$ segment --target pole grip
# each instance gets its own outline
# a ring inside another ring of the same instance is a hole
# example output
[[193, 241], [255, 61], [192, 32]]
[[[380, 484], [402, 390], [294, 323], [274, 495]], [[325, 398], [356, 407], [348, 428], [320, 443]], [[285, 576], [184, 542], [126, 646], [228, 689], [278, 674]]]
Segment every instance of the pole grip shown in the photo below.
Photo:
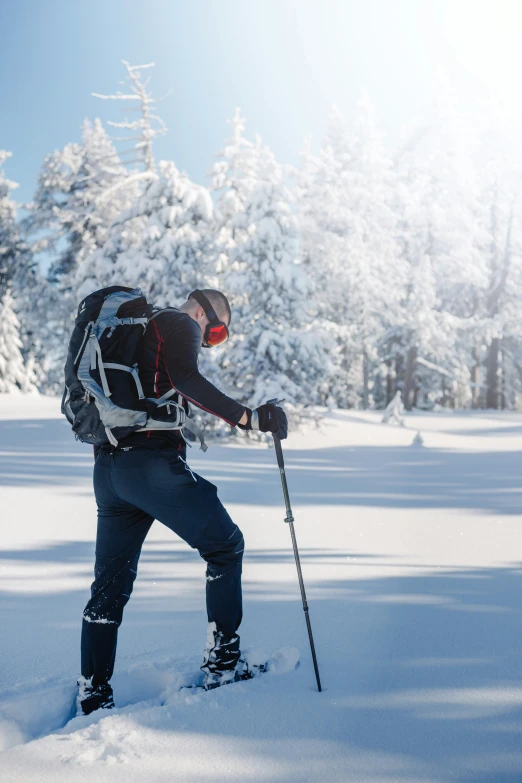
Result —
[[[277, 459], [278, 465], [280, 469], [284, 470], [284, 460], [280, 437], [273, 433], [273, 439], [276, 452]], [[266, 405], [278, 405], [285, 401], [282, 399], [278, 401], [277, 397], [267, 401]]]

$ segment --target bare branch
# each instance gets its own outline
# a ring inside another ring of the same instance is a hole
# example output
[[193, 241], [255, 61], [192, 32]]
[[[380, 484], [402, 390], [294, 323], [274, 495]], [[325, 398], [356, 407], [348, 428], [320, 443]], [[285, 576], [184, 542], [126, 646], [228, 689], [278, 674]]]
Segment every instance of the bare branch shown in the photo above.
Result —
[[147, 69], [150, 68], [155, 67], [155, 62], [152, 62], [147, 64], [141, 65], [131, 66], [128, 61], [122, 60], [121, 62], [123, 63], [129, 72], [137, 70]]
[[109, 95], [94, 93], [94, 91], [91, 95], [100, 99], [105, 100], [140, 100], [139, 96], [135, 94], [131, 95], [131, 94], [116, 93], [116, 94]]

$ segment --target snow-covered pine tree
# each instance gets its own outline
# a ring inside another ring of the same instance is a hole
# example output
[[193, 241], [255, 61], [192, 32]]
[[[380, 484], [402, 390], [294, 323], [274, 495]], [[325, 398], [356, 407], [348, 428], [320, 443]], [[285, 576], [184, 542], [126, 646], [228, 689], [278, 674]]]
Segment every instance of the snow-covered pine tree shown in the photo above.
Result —
[[[320, 331], [310, 282], [298, 258], [298, 223], [291, 207], [292, 197], [285, 183], [283, 167], [277, 164], [272, 153], [258, 138], [251, 144], [241, 142], [239, 135], [235, 135], [235, 145], [230, 145], [222, 192], [218, 205], [222, 219], [228, 213], [221, 205], [233, 205], [222, 225], [230, 240], [225, 271], [222, 277], [222, 289], [230, 296], [233, 313], [231, 325], [232, 345], [220, 361], [224, 381], [228, 390], [240, 390], [244, 403], [256, 407], [272, 397], [284, 397], [290, 405], [301, 406], [316, 402], [326, 395], [329, 360], [325, 345], [326, 336]], [[236, 113], [235, 128], [242, 129]]]
[[5, 161], [11, 157], [11, 153], [0, 149], [0, 293], [3, 294], [14, 274], [16, 261], [16, 254], [18, 238], [15, 226], [16, 210], [16, 205], [9, 195], [18, 185], [6, 177], [3, 168]]
[[262, 153], [262, 148], [259, 143], [248, 140], [244, 135], [246, 121], [237, 107], [233, 118], [228, 121], [232, 130], [232, 136], [226, 140], [224, 148], [215, 155], [220, 159], [210, 169], [211, 189], [216, 194], [215, 231], [218, 236], [222, 234], [221, 239], [225, 248], [233, 245], [236, 240], [240, 242], [245, 239], [242, 219], [234, 219], [243, 212], [248, 198], [258, 184]]
[[452, 405], [471, 402], [470, 369], [472, 345], [466, 346], [467, 325], [474, 316], [477, 292], [484, 284], [484, 232], [480, 230], [481, 220], [480, 194], [473, 157], [476, 139], [459, 114], [451, 89], [445, 87], [430, 116], [421, 125], [409, 130], [396, 157], [396, 195], [395, 208], [399, 216], [399, 231], [402, 258], [408, 270], [408, 280], [398, 320], [391, 327], [383, 344], [395, 367], [396, 381], [403, 390], [403, 398], [407, 409], [418, 403]]
[[16, 222], [17, 208], [10, 194], [18, 185], [6, 177], [3, 166], [12, 153], [0, 149], [0, 392], [20, 391], [24, 392], [36, 391], [35, 361], [33, 347], [27, 338], [25, 346], [21, 338], [21, 331], [27, 336], [26, 322], [22, 328], [15, 309], [26, 317], [28, 313], [28, 308], [20, 296], [15, 303], [12, 294], [13, 289], [19, 294], [23, 291], [25, 281], [34, 278], [34, 273], [29, 249], [20, 236]]
[[[382, 342], [387, 345], [388, 356], [393, 357], [405, 407], [409, 410], [420, 402], [440, 402], [440, 398], [430, 396], [433, 372], [437, 381], [439, 364], [445, 360], [452, 345], [453, 335], [452, 328], [453, 322], [449, 313], [439, 312], [435, 281], [430, 257], [426, 255], [410, 265], [409, 277], [398, 320], [388, 330]], [[445, 378], [452, 375], [443, 366], [440, 370]], [[426, 395], [426, 400], [420, 400], [419, 393]]]
[[232, 130], [232, 134], [225, 142], [225, 147], [215, 155], [219, 159], [212, 167], [209, 173], [211, 180], [210, 190], [215, 194], [215, 204], [214, 215], [210, 232], [212, 239], [209, 248], [213, 265], [219, 281], [226, 275], [229, 262], [229, 254], [248, 240], [248, 233], [244, 218], [244, 213], [248, 199], [258, 184], [263, 146], [246, 138], [244, 134], [246, 123], [240, 109], [236, 108], [233, 118], [227, 121]]
[[72, 288], [74, 278], [87, 258], [106, 241], [111, 223], [122, 210], [129, 207], [137, 193], [126, 185], [122, 186], [128, 174], [99, 119], [92, 123], [86, 119], [82, 126], [82, 143], [71, 143], [47, 156], [39, 177], [37, 190], [25, 225], [32, 235], [43, 232], [41, 243], [46, 252], [48, 264], [50, 257], [49, 279], [57, 284], [65, 293]]
[[519, 150], [518, 132], [510, 127], [503, 117], [491, 112], [484, 128], [480, 153], [482, 168], [480, 200], [484, 210], [482, 225], [487, 237], [482, 253], [485, 269], [485, 282], [476, 294], [476, 326], [471, 336], [474, 340], [474, 379], [480, 380], [480, 396], [476, 395], [475, 407], [500, 408], [511, 408], [519, 405], [522, 398], [522, 321], [520, 317], [520, 302], [522, 295], [522, 200], [520, 196], [520, 178], [522, 170], [522, 157]]
[[206, 251], [210, 221], [212, 217], [212, 200], [207, 189], [193, 183], [185, 173], [180, 173], [173, 162], [160, 161], [157, 169], [132, 208], [122, 213], [114, 223], [108, 240], [102, 249], [93, 255], [90, 262], [91, 277], [85, 277], [77, 289], [81, 297], [96, 285], [103, 286], [118, 282], [131, 286], [141, 286], [155, 304], [162, 306], [178, 303], [194, 288], [207, 287], [214, 282], [213, 270], [207, 262], [209, 256]]
[[377, 343], [387, 327], [397, 315], [404, 273], [396, 237], [396, 218], [392, 209], [393, 183], [392, 164], [376, 124], [373, 108], [367, 96], [363, 95], [357, 105], [352, 123], [348, 126], [334, 107], [319, 155], [315, 158], [308, 145], [302, 154], [303, 163], [299, 176], [297, 192], [302, 236], [302, 255], [304, 264], [310, 271], [317, 290], [321, 291], [321, 315], [329, 321], [338, 341], [336, 378], [332, 380], [331, 388], [337, 403], [342, 406], [361, 405], [366, 409], [372, 402], [373, 378], [378, 360]]
[[[117, 141], [133, 144], [121, 154], [133, 154], [126, 182], [139, 190], [132, 198], [132, 203], [113, 220], [108, 238], [102, 249], [93, 254], [86, 274], [76, 280], [78, 294], [82, 296], [90, 290], [117, 282], [142, 286], [158, 305], [180, 300], [191, 288], [207, 284], [210, 270], [205, 249], [208, 238], [208, 223], [212, 214], [212, 201], [206, 189], [193, 183], [185, 173], [180, 173], [173, 162], [161, 161], [156, 165], [153, 148], [154, 137], [166, 132], [166, 125], [157, 114], [156, 105], [158, 100], [151, 95], [144, 72], [154, 64], [133, 66], [123, 60], [127, 72], [128, 90], [110, 95], [93, 94], [99, 98], [132, 104], [128, 111], [138, 111], [139, 115], [136, 119], [109, 123], [112, 127], [129, 132], [126, 136], [118, 137]], [[112, 192], [111, 187], [101, 199], [104, 204]]]
[[22, 354], [23, 345], [20, 336], [20, 323], [14, 310], [14, 301], [8, 288], [0, 298], [0, 393], [36, 392], [35, 377], [32, 360], [26, 363]]
[[31, 331], [36, 337], [41, 366], [46, 368], [42, 382], [46, 390], [58, 392], [63, 382], [63, 368], [68, 342], [78, 301], [78, 281], [88, 275], [89, 261], [92, 254], [105, 243], [111, 224], [122, 209], [129, 207], [138, 194], [136, 187], [127, 183], [128, 173], [121, 163], [117, 152], [98, 118], [93, 123], [84, 120], [81, 143], [71, 143], [47, 156], [40, 174], [34, 201], [28, 206], [29, 214], [23, 225], [32, 241], [35, 252], [45, 250], [44, 265], [48, 267], [48, 285], [41, 279], [30, 289], [24, 288], [25, 297], [29, 300]]

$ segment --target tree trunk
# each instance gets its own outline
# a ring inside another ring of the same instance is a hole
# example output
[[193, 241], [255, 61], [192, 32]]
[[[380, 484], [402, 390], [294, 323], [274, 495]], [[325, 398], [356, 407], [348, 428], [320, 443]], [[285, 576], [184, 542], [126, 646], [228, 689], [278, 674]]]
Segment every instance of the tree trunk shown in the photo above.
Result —
[[364, 346], [363, 351], [363, 398], [362, 402], [364, 411], [367, 410], [369, 406], [369, 363], [368, 354], [366, 349]]
[[471, 372], [471, 380], [473, 384], [471, 392], [472, 396], [472, 408], [476, 409], [480, 408], [481, 390], [480, 384], [481, 380], [481, 375], [480, 352], [478, 347], [474, 347], [473, 354], [474, 363]]
[[390, 403], [395, 394], [394, 381], [394, 375], [392, 367], [392, 361], [388, 359], [387, 363], [386, 388], [386, 406]]
[[499, 407], [502, 411], [506, 409], [506, 375], [503, 352], [501, 346], [499, 358]]
[[486, 402], [486, 407], [494, 409], [498, 408], [499, 402], [499, 367], [500, 339], [495, 337], [491, 343], [489, 350], [487, 359], [486, 380], [487, 387]]
[[447, 407], [448, 399], [446, 383], [446, 379], [442, 376], [441, 383], [441, 400], [440, 405], [443, 407]]
[[[511, 263], [511, 239], [513, 219], [513, 213], [511, 213], [508, 221], [504, 253], [502, 259], [498, 258], [498, 253], [495, 243], [492, 248], [492, 269], [490, 289], [488, 293], [488, 313], [490, 318], [494, 318], [501, 311], [502, 301], [510, 271]], [[500, 375], [501, 351], [501, 338], [497, 337], [492, 339], [487, 358], [486, 379], [487, 388], [486, 397], [486, 407], [496, 409], [501, 405]], [[496, 236], [496, 204], [494, 204], [492, 212], [492, 236]]]
[[406, 367], [403, 396], [403, 400], [405, 407], [408, 412], [413, 407], [415, 387], [414, 378], [415, 368], [417, 355], [416, 348], [412, 347], [408, 351], [406, 359]]

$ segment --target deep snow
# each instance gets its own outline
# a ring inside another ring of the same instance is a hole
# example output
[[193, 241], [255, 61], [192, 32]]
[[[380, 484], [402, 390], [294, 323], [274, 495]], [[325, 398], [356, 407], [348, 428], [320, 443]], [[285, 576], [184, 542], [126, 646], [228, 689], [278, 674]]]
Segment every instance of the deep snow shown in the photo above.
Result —
[[[96, 512], [91, 490], [92, 450], [75, 442], [53, 399], [0, 395], [0, 498], [3, 520], [0, 548], [0, 618], [3, 630], [0, 680], [0, 780], [52, 782], [234, 781], [394, 783], [461, 781], [500, 783], [522, 781], [522, 672], [521, 557], [522, 416], [502, 413], [409, 415], [404, 428], [381, 425], [378, 413], [338, 412], [327, 417], [322, 433], [293, 434], [285, 443], [287, 470], [324, 691], [317, 694], [274, 451], [246, 443], [189, 453], [189, 464], [218, 484], [222, 498], [245, 535], [245, 617], [241, 630], [243, 644], [272, 652], [286, 645], [300, 648], [300, 669], [205, 693], [178, 690], [198, 669], [206, 634], [203, 560], [156, 522], [144, 547], [135, 590], [122, 625], [114, 687], [118, 709], [108, 715], [74, 719], [61, 729], [72, 713], [75, 678], [78, 674], [80, 621], [92, 574]], [[419, 430], [423, 443], [411, 444]]]

